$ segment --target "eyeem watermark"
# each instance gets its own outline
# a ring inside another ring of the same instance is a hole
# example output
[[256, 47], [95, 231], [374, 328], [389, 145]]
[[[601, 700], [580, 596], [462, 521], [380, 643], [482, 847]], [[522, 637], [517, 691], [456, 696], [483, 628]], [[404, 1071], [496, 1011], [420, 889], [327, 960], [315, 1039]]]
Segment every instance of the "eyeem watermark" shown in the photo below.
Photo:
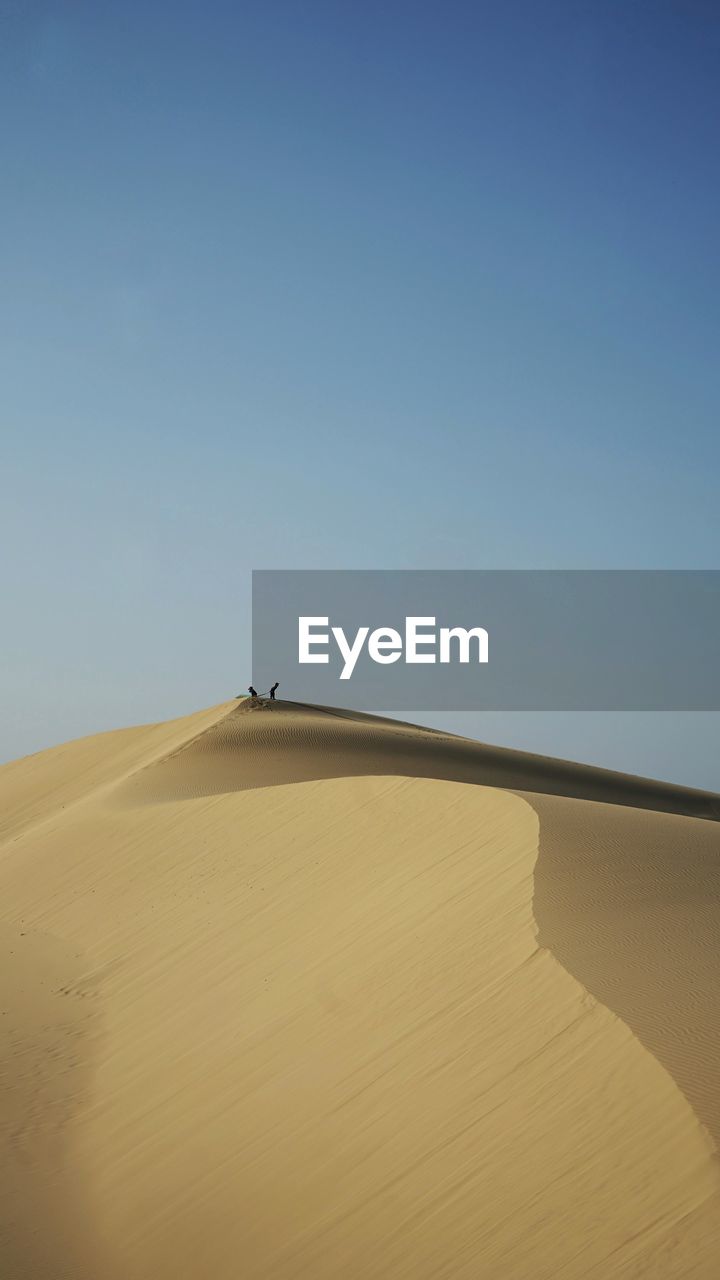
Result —
[[367, 625], [358, 627], [351, 641], [341, 626], [329, 626], [329, 616], [300, 616], [298, 620], [298, 663], [303, 664], [330, 664], [328, 648], [332, 637], [344, 661], [339, 679], [349, 681], [364, 648], [371, 661], [383, 665], [393, 664], [401, 660], [408, 664], [470, 663], [472, 648], [475, 662], [488, 663], [488, 631], [484, 628], [442, 627], [437, 630], [435, 616], [406, 617], [403, 633], [391, 627], [380, 627], [373, 630]]
[[253, 685], [264, 689], [279, 679], [285, 699], [372, 711], [495, 710], [720, 710], [720, 571], [256, 571], [253, 575]]

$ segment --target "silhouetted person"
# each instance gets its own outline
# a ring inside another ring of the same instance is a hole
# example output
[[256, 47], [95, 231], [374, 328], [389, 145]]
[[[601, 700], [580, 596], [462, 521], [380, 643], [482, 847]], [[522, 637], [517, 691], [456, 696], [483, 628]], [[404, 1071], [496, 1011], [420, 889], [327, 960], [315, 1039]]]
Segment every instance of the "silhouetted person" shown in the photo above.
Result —
[[277, 682], [270, 688], [270, 697], [273, 701], [276, 695], [276, 691], [279, 686], [279, 682]]
[[248, 691], [252, 697], [257, 697], [257, 691], [255, 690], [253, 686], [249, 686]]

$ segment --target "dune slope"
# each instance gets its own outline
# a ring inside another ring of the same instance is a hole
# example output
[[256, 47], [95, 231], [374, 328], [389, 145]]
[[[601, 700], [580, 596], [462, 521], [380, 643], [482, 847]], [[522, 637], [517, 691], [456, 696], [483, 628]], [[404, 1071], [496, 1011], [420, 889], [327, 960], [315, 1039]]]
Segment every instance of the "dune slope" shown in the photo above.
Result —
[[599, 801], [720, 820], [720, 795], [597, 768], [497, 747], [413, 725], [358, 713], [294, 703], [247, 700], [218, 707], [216, 722], [153, 763], [152, 767], [131, 779], [129, 797], [135, 803], [215, 794], [266, 785], [337, 776], [388, 774], [438, 778]]
[[714, 1147], [718, 1011], [716, 977], [718, 825], [661, 809], [712, 812], [717, 799], [628, 778], [611, 791], [613, 775], [490, 748], [370, 717], [247, 704], [221, 706], [180, 721], [86, 739], [0, 768], [1, 1064], [4, 1088], [0, 1122], [0, 1271], [19, 1280], [147, 1280], [151, 1277], [458, 1277], [512, 1280], [589, 1277], [716, 1277], [720, 1261], [720, 1182]]

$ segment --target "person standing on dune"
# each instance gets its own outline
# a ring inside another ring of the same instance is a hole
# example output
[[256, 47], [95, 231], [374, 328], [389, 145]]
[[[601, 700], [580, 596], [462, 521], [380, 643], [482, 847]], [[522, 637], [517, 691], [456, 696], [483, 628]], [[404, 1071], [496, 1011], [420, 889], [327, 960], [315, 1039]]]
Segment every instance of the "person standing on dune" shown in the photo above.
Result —
[[279, 686], [279, 682], [276, 682], [270, 689], [270, 699], [275, 700], [276, 695], [276, 691]]

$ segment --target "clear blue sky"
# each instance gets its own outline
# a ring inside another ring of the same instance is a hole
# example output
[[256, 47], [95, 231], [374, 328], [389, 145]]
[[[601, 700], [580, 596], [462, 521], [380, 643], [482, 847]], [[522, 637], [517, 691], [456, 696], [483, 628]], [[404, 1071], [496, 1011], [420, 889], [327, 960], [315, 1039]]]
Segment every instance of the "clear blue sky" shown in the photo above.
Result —
[[[249, 682], [249, 574], [253, 567], [713, 567], [719, 566], [718, 173], [720, 14], [712, 2], [432, 3], [321, 2], [104, 4], [6, 0], [0, 7], [1, 286], [0, 291], [2, 622], [0, 760], [100, 728], [171, 716], [231, 696]], [[456, 717], [448, 724], [469, 734], [718, 788], [719, 717]]]

